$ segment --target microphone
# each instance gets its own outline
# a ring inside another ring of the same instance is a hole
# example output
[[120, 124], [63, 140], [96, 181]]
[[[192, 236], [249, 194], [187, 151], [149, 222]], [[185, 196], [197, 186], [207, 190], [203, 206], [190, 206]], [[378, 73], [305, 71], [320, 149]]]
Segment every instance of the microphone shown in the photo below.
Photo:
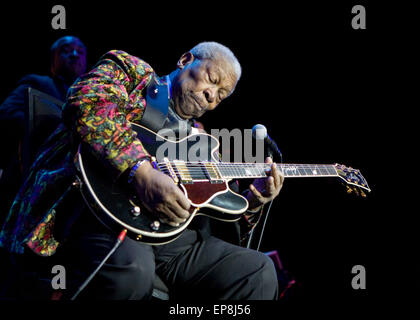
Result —
[[271, 158], [273, 154], [277, 156], [281, 161], [282, 159], [282, 154], [279, 149], [276, 143], [269, 136], [267, 132], [267, 130], [265, 126], [261, 124], [256, 124], [252, 129], [252, 135], [254, 139], [259, 140], [264, 140], [264, 142], [267, 148], [268, 154]]

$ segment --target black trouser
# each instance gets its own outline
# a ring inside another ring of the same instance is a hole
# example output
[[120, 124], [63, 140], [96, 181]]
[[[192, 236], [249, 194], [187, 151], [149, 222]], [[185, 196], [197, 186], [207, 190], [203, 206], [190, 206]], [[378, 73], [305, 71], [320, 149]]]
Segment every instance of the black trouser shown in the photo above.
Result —
[[[153, 246], [140, 243], [127, 237], [85, 289], [79, 294], [78, 299], [150, 299], [156, 272], [169, 288], [171, 298], [178, 300], [230, 299], [234, 300], [245, 299], [259, 299], [268, 300], [277, 299], [278, 283], [274, 266], [270, 258], [259, 252], [230, 244], [214, 237], [202, 239], [195, 230], [185, 230], [179, 238], [165, 245]], [[62, 248], [55, 261], [66, 268], [67, 288], [64, 292], [64, 298], [70, 298], [81, 284], [97, 266], [114, 245], [117, 235], [100, 224], [91, 214], [87, 213], [79, 221], [71, 237]]]

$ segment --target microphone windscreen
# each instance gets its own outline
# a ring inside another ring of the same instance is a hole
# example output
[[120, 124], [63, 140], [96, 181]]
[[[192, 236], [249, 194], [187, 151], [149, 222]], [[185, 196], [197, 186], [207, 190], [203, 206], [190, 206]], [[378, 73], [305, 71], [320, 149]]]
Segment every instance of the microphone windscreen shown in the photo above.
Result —
[[255, 139], [260, 140], [264, 140], [267, 136], [267, 130], [265, 126], [261, 124], [256, 124], [252, 129], [252, 135]]

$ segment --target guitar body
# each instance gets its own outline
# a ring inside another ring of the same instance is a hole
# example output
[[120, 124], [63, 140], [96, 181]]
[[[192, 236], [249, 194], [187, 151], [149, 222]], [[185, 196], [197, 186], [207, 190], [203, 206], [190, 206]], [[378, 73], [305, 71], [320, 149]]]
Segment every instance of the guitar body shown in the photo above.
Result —
[[[174, 227], [160, 221], [156, 214], [147, 211], [141, 204], [141, 199], [137, 199], [135, 193], [125, 184], [112, 182], [103, 166], [81, 147], [77, 159], [80, 175], [82, 194], [88, 206], [101, 222], [117, 232], [126, 229], [130, 237], [138, 241], [155, 245], [167, 243], [177, 238], [188, 226], [196, 215], [206, 215], [216, 219], [227, 221], [237, 221], [248, 206], [247, 200], [230, 189], [226, 179], [197, 179], [193, 175], [201, 176], [206, 173], [198, 167], [186, 175], [182, 168], [182, 163], [172, 172], [167, 172], [168, 175], [172, 176], [191, 203], [190, 216], [186, 222]], [[219, 141], [210, 135], [201, 133], [193, 134], [181, 139], [173, 139], [169, 140], [140, 125], [132, 124], [133, 129], [137, 132], [138, 136], [146, 150], [155, 157], [158, 163], [165, 163], [165, 161], [178, 160], [191, 161], [199, 163], [209, 163], [219, 161], [217, 156]]]

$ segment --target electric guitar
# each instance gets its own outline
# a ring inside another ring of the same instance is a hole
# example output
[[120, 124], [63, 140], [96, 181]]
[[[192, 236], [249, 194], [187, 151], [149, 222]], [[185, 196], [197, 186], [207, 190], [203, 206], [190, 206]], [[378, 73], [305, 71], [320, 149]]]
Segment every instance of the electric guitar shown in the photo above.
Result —
[[[81, 147], [77, 155], [78, 179], [81, 192], [86, 203], [99, 220], [112, 229], [119, 231], [126, 229], [130, 237], [138, 241], [155, 245], [167, 243], [177, 238], [188, 226], [196, 215], [206, 215], [216, 219], [227, 221], [237, 221], [249, 206], [246, 198], [232, 191], [229, 187], [228, 182], [233, 179], [258, 178], [266, 177], [271, 165], [263, 163], [235, 163], [219, 162], [218, 157], [219, 141], [209, 134], [201, 133], [192, 134], [179, 140], [165, 138], [142, 126], [133, 123], [132, 126], [147, 151], [154, 156], [155, 169], [169, 175], [181, 189], [191, 204], [189, 217], [187, 221], [175, 227], [160, 221], [156, 214], [147, 211], [141, 204], [134, 191], [125, 184], [110, 181], [105, 169], [92, 155]], [[278, 168], [286, 178], [323, 177], [336, 177], [341, 178], [349, 189], [355, 191], [362, 196], [366, 196], [365, 191], [371, 191], [360, 171], [337, 164], [278, 164]]]

